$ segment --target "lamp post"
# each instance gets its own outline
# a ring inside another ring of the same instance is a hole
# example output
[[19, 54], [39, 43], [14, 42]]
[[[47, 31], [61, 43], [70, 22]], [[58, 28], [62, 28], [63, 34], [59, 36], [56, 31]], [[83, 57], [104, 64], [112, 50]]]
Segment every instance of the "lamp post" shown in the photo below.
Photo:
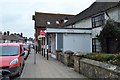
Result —
[[49, 42], [48, 44], [49, 38], [47, 33], [47, 61], [49, 56], [48, 55], [49, 45], [48, 47]]

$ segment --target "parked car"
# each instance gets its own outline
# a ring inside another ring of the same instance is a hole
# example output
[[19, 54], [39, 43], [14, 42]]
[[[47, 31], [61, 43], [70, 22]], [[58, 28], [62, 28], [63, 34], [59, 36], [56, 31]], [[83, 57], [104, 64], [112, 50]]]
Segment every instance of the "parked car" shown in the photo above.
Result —
[[5, 69], [10, 71], [11, 73], [10, 77], [11, 76], [15, 76], [15, 75], [19, 76], [21, 74], [24, 64], [24, 55], [25, 53], [24, 52], [23, 45], [18, 43], [0, 43], [0, 61], [1, 65], [0, 63], [0, 69]]
[[30, 53], [30, 46], [31, 45], [27, 44], [22, 45], [24, 46], [24, 53], [25, 51], [24, 59], [26, 60], [28, 56]]
[[26, 48], [26, 49], [30, 55], [30, 44], [24, 44], [24, 48]]

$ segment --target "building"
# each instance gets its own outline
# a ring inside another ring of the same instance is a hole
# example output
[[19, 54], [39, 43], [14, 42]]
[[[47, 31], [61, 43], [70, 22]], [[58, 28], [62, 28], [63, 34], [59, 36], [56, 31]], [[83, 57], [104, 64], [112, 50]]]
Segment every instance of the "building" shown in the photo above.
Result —
[[[71, 22], [66, 23], [66, 27], [69, 28], [92, 28], [92, 39], [91, 37], [92, 43], [92, 52], [99, 52], [101, 51], [101, 47], [99, 42], [96, 36], [98, 36], [102, 30], [106, 22], [106, 20], [111, 19], [115, 20], [116, 22], [120, 22], [120, 2], [94, 2], [92, 5], [85, 10], [80, 13], [74, 17], [71, 21]], [[111, 49], [108, 50], [112, 50], [113, 46], [116, 47], [115, 43], [111, 44], [112, 43], [108, 43], [109, 46], [107, 47]], [[115, 52], [114, 50], [112, 51], [107, 51], [110, 52]], [[111, 42], [110, 40], [106, 42]]]
[[0, 43], [24, 43], [24, 37], [23, 39], [22, 35], [18, 34], [10, 34], [10, 32], [8, 31], [3, 33], [1, 31], [0, 36]]
[[[69, 21], [74, 15], [64, 14], [47, 13], [35, 12], [35, 16], [34, 14], [33, 19], [35, 22], [35, 28], [34, 26], [35, 30], [35, 35], [36, 41], [38, 45], [38, 46], [40, 50], [41, 45], [40, 47], [40, 44], [38, 44], [38, 37], [40, 34], [41, 29], [43, 31], [44, 31], [48, 28], [52, 28], [50, 29], [54, 28], [58, 28], [56, 29], [61, 28], [61, 29], [65, 28], [63, 27], [65, 22]], [[56, 32], [50, 32], [48, 38], [49, 36], [49, 42], [48, 40], [49, 44], [49, 50], [53, 52], [55, 52], [57, 45], [56, 36]], [[47, 41], [46, 42], [47, 39], [42, 38], [44, 39], [42, 43], [44, 45], [45, 45]]]
[[[71, 50], [75, 52], [91, 53], [92, 52], [99, 52], [101, 51], [101, 47], [100, 43], [97, 38], [98, 34], [99, 35], [103, 28], [106, 22], [106, 20], [111, 19], [115, 20], [116, 22], [120, 22], [120, 2], [94, 2], [92, 5], [80, 13], [76, 15], [67, 15], [63, 17], [64, 16], [59, 16], [59, 20], [58, 17], [59, 14], [43, 13], [35, 12], [35, 16], [34, 14], [33, 19], [35, 22], [35, 31], [36, 35], [35, 36], [37, 41], [38, 39], [38, 35], [40, 35], [40, 31], [43, 30], [46, 32], [46, 36], [42, 43], [44, 45], [46, 45], [46, 47], [44, 46], [44, 48], [49, 49], [53, 52], [55, 52], [55, 50], [63, 50], [61, 51]], [[111, 48], [115, 47], [117, 46], [113, 43], [114, 44], [107, 43], [111, 46], [109, 47], [108, 45], [109, 50], [113, 50]], [[111, 51], [108, 52], [115, 52], [115, 50]], [[54, 23], [55, 23], [55, 25], [51, 25]], [[111, 42], [111, 40], [107, 41], [110, 42]], [[57, 18], [54, 17], [57, 16]], [[62, 25], [61, 23], [62, 21]], [[69, 17], [66, 17], [67, 16]]]

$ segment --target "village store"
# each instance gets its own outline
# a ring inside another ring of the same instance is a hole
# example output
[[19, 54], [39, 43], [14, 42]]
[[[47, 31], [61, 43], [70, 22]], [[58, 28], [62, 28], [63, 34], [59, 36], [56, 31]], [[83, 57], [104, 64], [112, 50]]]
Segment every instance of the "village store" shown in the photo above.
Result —
[[73, 29], [65, 28], [67, 29], [63, 28], [65, 29], [53, 28], [46, 28], [45, 33], [46, 31], [46, 36], [44, 42], [45, 40], [45, 47], [44, 47], [46, 52], [47, 52], [47, 48], [51, 53], [55, 53], [56, 50], [61, 50], [63, 52], [67, 50], [70, 50], [75, 52], [79, 52], [88, 53], [92, 52], [92, 47], [91, 49], [92, 42], [91, 37], [92, 39], [91, 30], [92, 29], [81, 29], [83, 28], [79, 29]]

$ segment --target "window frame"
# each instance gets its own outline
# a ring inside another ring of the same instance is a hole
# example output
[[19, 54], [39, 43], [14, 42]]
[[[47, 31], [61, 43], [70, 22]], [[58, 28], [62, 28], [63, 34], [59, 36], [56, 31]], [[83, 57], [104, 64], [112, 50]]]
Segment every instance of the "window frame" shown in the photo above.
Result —
[[92, 38], [92, 52], [101, 52], [101, 46], [99, 41], [99, 45], [97, 42], [98, 38]]
[[[95, 28], [103, 26], [105, 23], [105, 17], [104, 13], [101, 13], [101, 14], [94, 16], [90, 19], [92, 19], [92, 28]], [[98, 26], [96, 26], [97, 24], [95, 23], [100, 22], [103, 24], [99, 24]], [[97, 18], [100, 17], [100, 19], [98, 20], [94, 20]]]

